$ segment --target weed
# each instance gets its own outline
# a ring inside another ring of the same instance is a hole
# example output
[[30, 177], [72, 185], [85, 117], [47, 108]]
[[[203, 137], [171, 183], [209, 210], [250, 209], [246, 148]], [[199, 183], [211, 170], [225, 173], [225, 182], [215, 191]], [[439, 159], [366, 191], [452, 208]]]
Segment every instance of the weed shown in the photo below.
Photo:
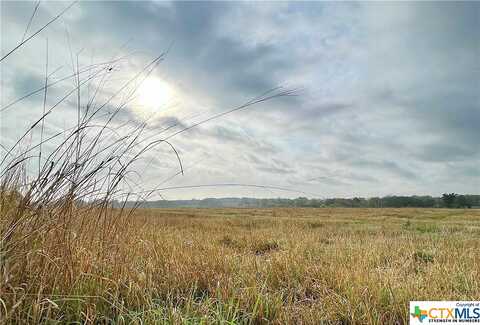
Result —
[[415, 230], [423, 234], [432, 233], [436, 233], [440, 231], [440, 229], [434, 224], [428, 224], [424, 223], [422, 224], [416, 225]]
[[280, 245], [275, 241], [263, 241], [254, 245], [252, 249], [256, 256], [257, 255], [262, 255], [273, 252], [273, 251], [277, 251], [280, 249]]
[[402, 226], [403, 229], [410, 229], [412, 225], [412, 222], [409, 220], [406, 221], [408, 222], [405, 222]]
[[434, 261], [434, 255], [431, 253], [424, 251], [415, 251], [413, 255], [415, 261], [423, 263], [433, 263]]
[[236, 241], [231, 238], [227, 235], [225, 235], [219, 242], [220, 244], [230, 248], [239, 248], [241, 245]]
[[317, 221], [307, 222], [308, 227], [313, 228], [311, 229], [321, 228], [325, 227], [325, 224], [321, 222]]

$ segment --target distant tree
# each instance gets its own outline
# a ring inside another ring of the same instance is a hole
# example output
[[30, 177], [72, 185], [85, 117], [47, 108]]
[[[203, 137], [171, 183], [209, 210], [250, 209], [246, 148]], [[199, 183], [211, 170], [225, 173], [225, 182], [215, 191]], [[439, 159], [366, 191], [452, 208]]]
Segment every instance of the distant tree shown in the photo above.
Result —
[[451, 208], [453, 207], [456, 200], [457, 194], [453, 193], [447, 194], [448, 193], [444, 193], [442, 196], [442, 201], [443, 199], [444, 204], [447, 208]]
[[471, 208], [471, 204], [468, 199], [465, 195], [458, 195], [456, 199], [456, 204], [458, 208]]
[[362, 203], [362, 200], [360, 198], [356, 197], [352, 199], [352, 206], [355, 207], [361, 207]]
[[480, 205], [480, 195], [465, 195], [467, 199], [469, 204], [473, 207], [479, 207]]
[[308, 198], [304, 197], [299, 197], [294, 200], [294, 206], [299, 207], [304, 207], [308, 206], [309, 201]]
[[434, 198], [430, 196], [424, 196], [420, 197], [420, 199], [422, 202], [422, 206], [425, 207], [434, 207], [436, 206], [436, 202], [435, 198]]
[[382, 199], [378, 197], [373, 197], [369, 199], [368, 202], [369, 207], [378, 208], [382, 206]]

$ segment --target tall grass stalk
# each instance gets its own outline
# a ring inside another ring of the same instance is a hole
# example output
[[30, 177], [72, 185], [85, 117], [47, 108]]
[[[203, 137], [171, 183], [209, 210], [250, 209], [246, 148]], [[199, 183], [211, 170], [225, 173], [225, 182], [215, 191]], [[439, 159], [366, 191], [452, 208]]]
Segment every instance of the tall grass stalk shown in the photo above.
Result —
[[[109, 96], [102, 95], [106, 84], [121, 67], [125, 57], [115, 57], [104, 62], [81, 67], [78, 54], [72, 62], [73, 73], [54, 81], [50, 78], [58, 69], [51, 72], [46, 41], [45, 85], [0, 108], [1, 115], [10, 114], [10, 109], [36, 93], [43, 92], [42, 106], [37, 108], [41, 114], [10, 147], [3, 143], [0, 164], [0, 316], [2, 322], [38, 322], [54, 317], [65, 317], [69, 313], [81, 312], [83, 320], [90, 321], [102, 312], [83, 308], [85, 301], [100, 301], [91, 308], [105, 309], [104, 315], [121, 315], [124, 308], [124, 294], [131, 292], [130, 265], [134, 262], [125, 248], [139, 238], [135, 233], [143, 227], [133, 216], [136, 206], [127, 208], [124, 203], [133, 199], [139, 202], [148, 198], [154, 191], [142, 188], [135, 165], [144, 154], [160, 146], [167, 146], [178, 159], [180, 174], [183, 170], [181, 158], [171, 140], [190, 129], [225, 115], [277, 97], [294, 95], [292, 91], [275, 88], [241, 105], [214, 115], [191, 125], [174, 129], [173, 133], [154, 132], [148, 128], [148, 121], [124, 122], [120, 117], [130, 106], [140, 85], [165, 58], [166, 53], [162, 53], [150, 61], [132, 77], [123, 83]], [[67, 109], [74, 97], [77, 123], [59, 132], [47, 132], [48, 119], [61, 109]], [[0, 59], [2, 65], [15, 58], [16, 51], [38, 35], [74, 4], [73, 2], [46, 24], [27, 37], [28, 26], [20, 43]], [[49, 90], [67, 80], [73, 81], [73, 86], [53, 104], [48, 101]], [[59, 304], [66, 301], [71, 309], [58, 314]], [[141, 296], [133, 298], [136, 305], [151, 303]], [[113, 201], [120, 202], [120, 208], [112, 206]], [[38, 3], [30, 20], [30, 24], [38, 7]], [[92, 83], [94, 88], [90, 96]]]

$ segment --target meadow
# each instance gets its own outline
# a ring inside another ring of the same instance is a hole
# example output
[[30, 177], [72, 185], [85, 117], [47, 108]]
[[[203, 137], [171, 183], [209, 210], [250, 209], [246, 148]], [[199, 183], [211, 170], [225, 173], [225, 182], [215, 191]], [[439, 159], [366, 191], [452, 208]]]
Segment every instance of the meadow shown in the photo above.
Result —
[[[28, 104], [31, 120], [2, 137], [0, 163], [0, 323], [5, 324], [319, 324], [408, 324], [408, 301], [413, 300], [480, 300], [479, 261], [480, 209], [332, 209], [328, 208], [226, 209], [129, 209], [127, 202], [143, 202], [161, 194], [165, 183], [184, 173], [181, 155], [172, 142], [192, 129], [267, 101], [300, 95], [298, 90], [279, 87], [258, 91], [259, 95], [239, 104], [213, 111], [206, 115], [160, 120], [154, 111], [141, 118], [133, 118], [134, 102], [144, 82], [155, 96], [155, 70], [166, 57], [167, 50], [132, 68], [130, 55], [119, 53], [91, 65], [79, 65], [81, 49], [75, 56], [69, 44], [72, 74], [55, 75], [62, 68], [49, 61], [47, 40], [43, 86], [8, 102], [0, 108], [1, 118], [12, 116], [16, 105], [37, 94], [44, 99], [35, 106]], [[0, 58], [2, 64], [17, 57], [25, 46], [77, 2], [72, 2], [35, 32], [27, 33], [40, 3], [38, 1], [21, 41]], [[179, 162], [173, 174], [156, 175], [149, 185], [141, 177], [154, 157], [162, 161], [169, 157]], [[51, 98], [52, 88], [60, 90]], [[73, 87], [64, 85], [73, 81]]]
[[[101, 223], [90, 223], [87, 214], [70, 222], [68, 228], [63, 226], [39, 235], [17, 247], [9, 265], [8, 279], [2, 279], [0, 311], [4, 323], [58, 323], [79, 322], [83, 323], [148, 324], [156, 323], [177, 324], [408, 324], [408, 301], [413, 300], [477, 300], [480, 296], [479, 252], [480, 210], [414, 209], [311, 209], [293, 208], [284, 209], [138, 209], [127, 218], [108, 224], [108, 217]], [[79, 215], [84, 208], [77, 208], [74, 214]]]

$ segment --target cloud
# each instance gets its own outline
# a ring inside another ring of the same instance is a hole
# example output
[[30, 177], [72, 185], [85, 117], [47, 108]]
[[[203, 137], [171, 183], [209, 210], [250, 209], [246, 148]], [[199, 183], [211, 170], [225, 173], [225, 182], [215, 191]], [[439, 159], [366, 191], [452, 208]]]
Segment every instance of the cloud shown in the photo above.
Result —
[[[2, 106], [43, 82], [45, 38], [49, 38], [51, 70], [63, 65], [57, 76], [69, 75], [71, 68], [70, 46], [74, 55], [81, 50], [80, 63], [84, 65], [108, 59], [115, 55], [128, 54], [103, 96], [117, 88], [152, 57], [170, 48], [165, 60], [152, 74], [176, 86], [180, 102], [174, 109], [162, 111], [148, 124], [147, 134], [166, 136], [223, 110], [237, 106], [277, 85], [302, 88], [301, 96], [274, 100], [202, 125], [172, 138], [185, 163], [195, 165], [188, 178], [174, 179], [181, 184], [195, 183], [244, 182], [294, 186], [299, 189], [328, 196], [362, 196], [392, 194], [435, 194], [439, 191], [478, 192], [478, 180], [480, 124], [480, 40], [479, 3], [391, 2], [305, 2], [258, 3], [212, 2], [102, 2], [81, 2], [56, 24], [51, 26], [2, 65]], [[22, 36], [34, 3], [2, 2], [2, 37], [3, 52], [15, 45]], [[0, 129], [2, 138], [9, 143], [41, 113], [41, 96], [20, 103], [1, 116]], [[160, 150], [152, 161], [157, 168], [146, 169], [146, 186], [165, 177], [165, 168], [176, 172], [175, 158]], [[65, 3], [42, 3], [30, 30], [35, 30], [63, 8]], [[73, 100], [48, 120], [52, 128], [60, 128], [74, 120]], [[120, 113], [118, 122], [142, 123], [132, 104]], [[197, 189], [175, 192], [179, 197], [208, 196], [215, 192]], [[50, 101], [73, 86], [67, 81], [51, 92]], [[222, 189], [218, 196], [246, 193]]]

